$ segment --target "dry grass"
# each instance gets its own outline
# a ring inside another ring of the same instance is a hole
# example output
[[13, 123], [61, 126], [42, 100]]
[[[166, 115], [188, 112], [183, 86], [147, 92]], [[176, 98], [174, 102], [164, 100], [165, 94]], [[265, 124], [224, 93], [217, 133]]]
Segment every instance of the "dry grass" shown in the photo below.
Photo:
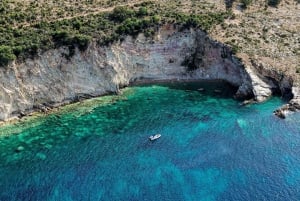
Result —
[[297, 83], [300, 84], [300, 74], [299, 70], [300, 60], [300, 4], [297, 4], [296, 1], [282, 1], [278, 8], [266, 7], [264, 5], [265, 1], [261, 0], [258, 0], [245, 10], [240, 10], [238, 2], [233, 5], [233, 11], [235, 14], [235, 18], [228, 20], [223, 24], [218, 26], [211, 30], [212, 37], [222, 42], [232, 45], [238, 49], [238, 54], [242, 59], [263, 65], [266, 68], [280, 72], [292, 76]]

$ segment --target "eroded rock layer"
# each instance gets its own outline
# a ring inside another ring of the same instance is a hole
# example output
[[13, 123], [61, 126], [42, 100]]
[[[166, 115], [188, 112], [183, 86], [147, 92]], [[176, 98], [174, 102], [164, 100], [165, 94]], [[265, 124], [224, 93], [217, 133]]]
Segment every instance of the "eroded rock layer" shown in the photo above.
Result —
[[290, 81], [271, 75], [260, 74], [253, 64], [244, 64], [233, 55], [230, 48], [213, 40], [200, 30], [191, 30], [179, 31], [170, 25], [162, 27], [157, 33], [153, 39], [145, 38], [141, 33], [137, 38], [128, 37], [122, 42], [116, 43], [108, 47], [99, 47], [95, 42], [91, 43], [87, 50], [83, 52], [76, 50], [75, 55], [68, 59], [64, 55], [68, 54], [68, 48], [53, 49], [43, 53], [33, 59], [28, 59], [23, 62], [15, 62], [5, 68], [0, 68], [0, 120], [6, 120], [16, 116], [25, 115], [33, 111], [63, 104], [77, 100], [81, 97], [97, 96], [112, 92], [118, 92], [119, 87], [127, 86], [130, 82], [153, 80], [171, 80], [222, 79], [238, 87], [237, 97], [245, 98], [254, 95], [257, 101], [262, 101], [272, 94], [274, 88], [291, 91], [292, 85]]

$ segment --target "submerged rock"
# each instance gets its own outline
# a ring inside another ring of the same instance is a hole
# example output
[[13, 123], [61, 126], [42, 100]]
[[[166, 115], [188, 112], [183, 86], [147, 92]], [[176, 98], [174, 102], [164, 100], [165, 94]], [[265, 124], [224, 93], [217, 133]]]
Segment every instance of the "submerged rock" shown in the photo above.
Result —
[[294, 99], [289, 102], [289, 103], [274, 111], [274, 114], [279, 117], [284, 119], [288, 113], [292, 112], [296, 112], [300, 110], [300, 99]]
[[275, 109], [274, 114], [280, 118], [285, 119], [286, 117], [286, 111], [283, 109], [277, 109], [279, 110], [276, 110]]
[[37, 153], [36, 156], [38, 158], [42, 160], [45, 160], [47, 158], [45, 154], [41, 153]]
[[26, 149], [22, 146], [18, 146], [15, 151], [18, 153], [25, 150]]
[[244, 106], [247, 105], [251, 104], [255, 102], [253, 99], [249, 99], [251, 100], [244, 100], [240, 105]]
[[247, 127], [247, 121], [243, 119], [237, 119], [237, 123], [240, 128], [242, 129], [246, 127]]

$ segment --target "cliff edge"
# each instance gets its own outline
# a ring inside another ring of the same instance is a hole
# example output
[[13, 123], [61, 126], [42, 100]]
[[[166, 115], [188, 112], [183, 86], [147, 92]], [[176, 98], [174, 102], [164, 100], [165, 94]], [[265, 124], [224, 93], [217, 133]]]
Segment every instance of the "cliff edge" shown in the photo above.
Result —
[[258, 101], [263, 101], [271, 95], [273, 91], [282, 88], [292, 87], [292, 82], [276, 79], [277, 74], [272, 75], [268, 73], [263, 78], [251, 67], [243, 63], [233, 55], [231, 48], [210, 38], [206, 33], [198, 29], [190, 29], [179, 31], [172, 25], [165, 25], [159, 29], [153, 38], [148, 38], [141, 34], [134, 38], [129, 36], [122, 42], [117, 42], [110, 46], [104, 47], [92, 42], [85, 51], [81, 52], [77, 48], [74, 55], [70, 60], [62, 55], [68, 54], [69, 48], [63, 47], [47, 51], [32, 59], [27, 59], [23, 62], [13, 62], [6, 68], [0, 68], [1, 81], [0, 86], [0, 121], [28, 114], [36, 110], [42, 110], [78, 100], [82, 97], [88, 97], [97, 96], [109, 93], [117, 93], [120, 87], [127, 86], [130, 82], [153, 80], [211, 80], [220, 79], [226, 81], [239, 88], [235, 95], [240, 98], [249, 98], [254, 97]]
[[[300, 6], [298, 1], [276, 1], [276, 5], [269, 5], [270, 1], [261, 0], [253, 1], [186, 1], [182, 2], [137, 0], [133, 1], [102, 1], [98, 0], [79, 4], [75, 2], [38, 2], [31, 0], [25, 1], [23, 6], [19, 0], [15, 2], [3, 1], [0, 11], [3, 17], [0, 21], [0, 89], [0, 120], [4, 121], [16, 117], [23, 116], [37, 110], [42, 111], [83, 98], [118, 92], [119, 88], [140, 80], [173, 80], [222, 79], [237, 87], [236, 97], [260, 102], [265, 100], [273, 94], [279, 94], [291, 103], [274, 112], [279, 116], [284, 118], [287, 111], [297, 111], [300, 107], [300, 41]], [[18, 18], [20, 14], [25, 18]], [[53, 14], [47, 15], [50, 10]]]

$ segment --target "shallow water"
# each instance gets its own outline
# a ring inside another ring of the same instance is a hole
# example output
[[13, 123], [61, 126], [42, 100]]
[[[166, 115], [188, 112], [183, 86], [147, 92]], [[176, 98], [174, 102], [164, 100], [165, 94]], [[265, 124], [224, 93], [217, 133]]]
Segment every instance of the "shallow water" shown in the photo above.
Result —
[[[207, 201], [222, 200], [300, 200], [300, 114], [294, 114], [283, 120], [275, 117], [271, 112], [283, 103], [280, 98], [275, 97], [264, 103], [247, 106], [240, 106], [239, 102], [232, 98], [232, 90], [223, 83], [183, 83], [179, 84], [140, 86], [132, 87], [124, 90], [121, 96], [107, 96], [64, 107], [60, 111], [12, 125], [7, 125], [0, 128], [0, 201], [37, 200], [65, 201], [78, 200], [183, 200]], [[153, 143], [148, 140], [149, 135], [161, 133], [162, 137]], [[222, 88], [222, 93], [215, 93], [214, 89]], [[197, 91], [203, 87], [206, 91]]]

